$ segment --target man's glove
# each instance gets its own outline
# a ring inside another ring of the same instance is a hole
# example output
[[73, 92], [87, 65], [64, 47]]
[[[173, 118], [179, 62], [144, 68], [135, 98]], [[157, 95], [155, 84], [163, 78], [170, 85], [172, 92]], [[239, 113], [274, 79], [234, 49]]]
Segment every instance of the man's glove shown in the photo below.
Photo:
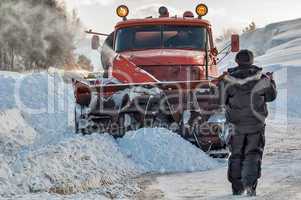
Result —
[[273, 72], [267, 72], [266, 74], [269, 79], [273, 80], [274, 79], [273, 74]]

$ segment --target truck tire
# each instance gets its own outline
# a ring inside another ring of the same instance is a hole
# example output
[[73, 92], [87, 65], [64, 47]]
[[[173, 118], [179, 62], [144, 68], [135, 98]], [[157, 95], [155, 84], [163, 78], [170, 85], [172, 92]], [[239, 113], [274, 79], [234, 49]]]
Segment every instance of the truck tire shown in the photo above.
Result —
[[74, 125], [75, 131], [75, 133], [78, 134], [80, 133], [79, 128], [79, 126], [77, 116], [77, 111], [75, 107], [74, 112], [74, 123], [75, 127]]

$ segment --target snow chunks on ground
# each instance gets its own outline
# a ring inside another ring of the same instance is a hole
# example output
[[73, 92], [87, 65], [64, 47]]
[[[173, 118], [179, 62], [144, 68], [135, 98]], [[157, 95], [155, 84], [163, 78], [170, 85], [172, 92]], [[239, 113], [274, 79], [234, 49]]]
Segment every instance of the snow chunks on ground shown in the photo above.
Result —
[[18, 109], [8, 109], [10, 110], [0, 111], [0, 142], [11, 142], [17, 145], [21, 146], [25, 145], [29, 145], [33, 143], [37, 133], [36, 132], [25, 120], [23, 116]]
[[[11, 177], [11, 181], [18, 187], [14, 194], [39, 193], [43, 192], [60, 194], [71, 194], [81, 192], [86, 192], [95, 189], [101, 189], [103, 194], [110, 193], [110, 196], [121, 194], [118, 187], [125, 188], [127, 184], [125, 182], [127, 178], [134, 177], [141, 173], [134, 163], [121, 153], [118, 146], [113, 138], [108, 135], [93, 134], [89, 136], [75, 136], [64, 140], [56, 144], [51, 144], [39, 149], [31, 149], [23, 151], [19, 161], [11, 165], [11, 169], [14, 173], [14, 177], [18, 177], [18, 180]], [[0, 191], [1, 195], [11, 195], [5, 192], [13, 193], [11, 191]]]
[[2, 83], [0, 86], [0, 110], [17, 109], [21, 112], [28, 124], [38, 132], [36, 139], [39, 142], [45, 144], [52, 142], [54, 140], [58, 141], [64, 134], [61, 134], [69, 131], [73, 125], [74, 101], [72, 85], [65, 82], [63, 75], [55, 72], [53, 73], [42, 72], [38, 73], [24, 73], [0, 72], [0, 82]]
[[201, 170], [206, 170], [217, 167], [218, 163], [209, 157], [203, 152], [176, 134], [164, 129], [139, 129], [141, 130], [128, 132], [125, 137], [117, 141], [111, 136], [107, 134], [95, 134], [84, 136], [75, 135], [63, 138], [63, 140], [57, 143], [53, 143], [43, 146], [25, 148], [20, 151], [18, 155], [18, 160], [9, 164], [4, 163], [3, 168], [4, 173], [0, 173], [1, 179], [5, 177], [5, 184], [0, 184], [0, 195], [10, 197], [11, 195], [40, 194], [47, 193], [51, 194], [70, 195], [77, 193], [95, 191], [95, 194], [103, 194], [109, 198], [120, 198], [129, 197], [140, 190], [133, 179], [134, 178], [146, 172], [160, 173], [175, 172], [183, 172]]
[[74, 99], [73, 90], [72, 85], [65, 82], [63, 76], [55, 72], [51, 73], [42, 72], [40, 73], [28, 74], [17, 81], [16, 85], [17, 93], [16, 104], [21, 111], [26, 114], [28, 121], [34, 129], [35, 128], [39, 133], [39, 137], [37, 139], [39, 143], [47, 144], [60, 139], [66, 132], [70, 132], [70, 127], [73, 127]]
[[166, 129], [160, 128], [155, 129], [149, 128], [145, 128], [137, 131], [128, 132], [123, 138], [118, 140], [118, 143], [122, 151], [138, 165], [147, 172], [163, 173], [176, 172], [186, 172], [207, 170], [220, 166], [217, 162], [202, 151], [187, 141], [177, 134]]
[[0, 195], [4, 192], [8, 193], [8, 192], [16, 190], [17, 185], [11, 181], [17, 177], [14, 177], [14, 172], [10, 165], [14, 164], [18, 159], [18, 153], [23, 150], [24, 146], [32, 145], [37, 134], [35, 130], [27, 123], [22, 115], [19, 110], [15, 109], [0, 110]]

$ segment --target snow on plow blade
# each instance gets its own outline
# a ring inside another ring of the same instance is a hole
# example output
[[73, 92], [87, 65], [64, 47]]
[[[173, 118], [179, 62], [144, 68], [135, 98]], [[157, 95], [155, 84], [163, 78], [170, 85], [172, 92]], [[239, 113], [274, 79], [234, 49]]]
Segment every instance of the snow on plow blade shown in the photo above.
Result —
[[76, 101], [78, 105], [76, 108], [76, 130], [85, 134], [89, 134], [95, 132], [104, 133], [106, 132], [111, 134], [115, 137], [122, 137], [127, 131], [145, 127], [163, 127], [171, 130], [179, 134], [184, 138], [206, 151], [225, 149], [225, 141], [222, 136], [224, 132], [224, 122], [208, 120], [217, 114], [223, 115], [223, 111], [220, 101], [220, 91], [217, 85], [217, 81], [185, 81], [171, 82], [127, 84], [91, 85], [80, 81], [74, 82]]

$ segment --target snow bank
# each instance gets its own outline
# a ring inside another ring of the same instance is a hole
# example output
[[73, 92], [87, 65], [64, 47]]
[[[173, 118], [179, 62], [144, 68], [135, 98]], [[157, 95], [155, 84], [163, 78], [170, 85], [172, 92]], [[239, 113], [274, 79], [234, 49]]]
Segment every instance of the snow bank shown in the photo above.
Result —
[[1, 180], [5, 180], [5, 182], [0, 181], [0, 195], [9, 197], [11, 195], [31, 193], [44, 193], [71, 194], [81, 192], [86, 192], [95, 189], [100, 189], [102, 194], [109, 194], [115, 196], [122, 195], [122, 190], [129, 184], [125, 181], [130, 177], [133, 177], [141, 173], [134, 163], [123, 155], [120, 151], [118, 146], [113, 138], [108, 135], [103, 135], [95, 134], [90, 136], [76, 136], [65, 140], [57, 144], [48, 145], [43, 148], [37, 149], [30, 149], [21, 151], [17, 160], [9, 165], [7, 163], [1, 164], [0, 171]]
[[31, 127], [27, 123], [21, 113], [16, 109], [12, 109], [10, 110], [0, 111], [0, 195], [4, 191], [11, 191], [16, 186], [9, 180], [14, 177], [14, 172], [11, 168], [11, 164], [15, 163], [18, 159], [18, 152], [22, 151], [25, 146], [31, 145], [34, 141], [37, 134], [35, 130]]
[[14, 91], [15, 87], [15, 83], [16, 81], [14, 77], [16, 76], [16, 73], [12, 73], [6, 74], [3, 72], [1, 72], [0, 75], [0, 82], [1, 80], [0, 89], [0, 110], [8, 109], [16, 107], [15, 106], [14, 93], [11, 91]]
[[101, 188], [105, 191], [110, 189], [112, 185], [117, 184], [128, 177], [133, 177], [137, 175], [139, 170], [134, 164], [121, 153], [115, 141], [111, 136], [95, 134], [90, 136], [77, 136], [53, 145], [49, 145], [43, 148], [36, 150], [29, 150], [26, 154], [22, 156], [22, 160], [14, 165], [14, 169], [21, 181], [17, 184], [20, 189], [25, 192], [46, 192], [62, 194], [70, 194], [80, 192], [85, 192], [97, 188]]
[[[35, 138], [37, 134], [35, 130], [30, 126], [27, 123], [22, 115], [19, 110], [15, 109], [11, 109], [11, 110], [0, 111], [0, 142], [11, 142], [17, 145], [21, 146], [25, 145], [29, 145], [33, 143]], [[0, 146], [3, 147], [3, 145]]]
[[56, 141], [59, 141], [65, 133], [70, 132], [70, 127], [73, 127], [73, 118], [74, 104], [73, 89], [71, 84], [66, 84], [62, 76], [57, 73], [50, 74], [46, 73], [35, 73], [23, 77], [16, 82], [16, 104], [21, 111], [25, 113], [30, 124], [34, 128], [40, 133], [39, 143], [46, 144]]
[[[129, 183], [131, 178], [141, 173], [137, 166], [120, 152], [119, 148], [114, 139], [107, 135], [94, 135], [85, 137], [75, 136], [73, 129], [73, 115], [74, 103], [72, 86], [64, 81], [61, 75], [57, 73], [43, 73], [24, 74], [5, 72], [0, 72], [0, 79], [0, 127], [0, 197], [27, 199], [40, 196], [51, 199], [57, 199], [50, 193], [67, 194], [79, 192], [88, 192], [87, 196], [104, 197], [121, 196], [125, 193], [138, 191], [134, 183]], [[77, 197], [71, 195], [70, 199], [79, 198], [85, 199], [84, 194]], [[90, 194], [91, 189], [96, 195]]]
[[51, 142], [59, 141], [66, 133], [70, 133], [70, 130], [73, 125], [73, 115], [74, 103], [73, 90], [71, 84], [66, 84], [62, 76], [57, 73], [49, 73], [45, 72], [28, 74], [12, 73], [7, 73], [1, 72], [0, 75], [0, 98], [0, 110], [15, 109], [20, 111], [29, 125], [39, 133], [36, 138], [36, 144], [47, 144]]
[[11, 165], [15, 163], [18, 159], [18, 153], [23, 150], [23, 148], [29, 145], [33, 144], [34, 141], [37, 134], [35, 130], [27, 123], [22, 115], [19, 110], [15, 109], [10, 109], [6, 110], [0, 111], [0, 195], [3, 192], [9, 192], [15, 189], [16, 185], [10, 181], [16, 178], [13, 169], [11, 169]]
[[159, 128], [155, 129], [150, 128], [146, 128], [135, 131], [128, 132], [123, 138], [118, 140], [121, 150], [139, 166], [147, 172], [158, 172], [162, 173], [173, 172], [178, 172], [199, 171], [211, 169], [218, 166], [218, 163], [213, 159], [193, 145], [185, 140], [177, 134], [173, 133], [166, 129]]

